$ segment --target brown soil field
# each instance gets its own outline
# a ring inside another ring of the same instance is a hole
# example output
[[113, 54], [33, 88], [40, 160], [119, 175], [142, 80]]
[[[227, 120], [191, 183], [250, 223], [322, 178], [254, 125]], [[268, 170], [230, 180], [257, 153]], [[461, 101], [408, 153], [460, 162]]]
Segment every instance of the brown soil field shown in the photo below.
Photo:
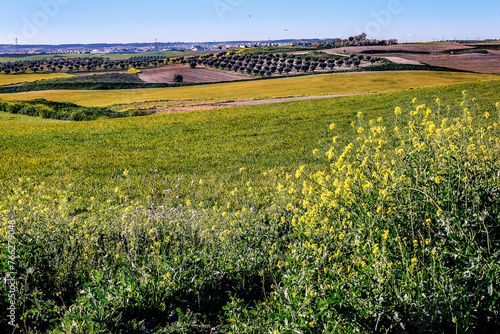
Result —
[[473, 53], [468, 54], [452, 55], [441, 54], [437, 55], [423, 55], [411, 54], [400, 56], [410, 60], [419, 61], [434, 66], [439, 66], [456, 69], [479, 73], [500, 74], [500, 52], [488, 52], [487, 54]]
[[201, 83], [220, 82], [242, 80], [249, 80], [250, 78], [241, 75], [218, 71], [199, 66], [193, 69], [192, 69], [187, 65], [175, 65], [171, 66], [167, 66], [153, 69], [141, 69], [141, 73], [139, 73], [139, 78], [148, 83], [173, 83], [175, 74], [183, 75], [183, 83]]
[[416, 43], [417, 44], [404, 44], [373, 46], [365, 46], [345, 47], [341, 47], [336, 49], [326, 50], [326, 52], [331, 53], [343, 52], [352, 53], [360, 53], [364, 51], [377, 50], [387, 50], [398, 51], [398, 50], [414, 52], [429, 52], [432, 54], [438, 54], [446, 50], [460, 50], [472, 48], [472, 47], [463, 44], [453, 43], [424, 43], [420, 44]]
[[[387, 58], [396, 57], [405, 59], [414, 62], [419, 62], [430, 65], [481, 73], [500, 74], [500, 50], [488, 50], [487, 54], [478, 53], [460, 54], [454, 55], [440, 53], [445, 50], [463, 50], [473, 48], [470, 46], [454, 43], [446, 43], [432, 44], [428, 44], [405, 44], [386, 46], [370, 46], [350, 47], [328, 50], [326, 52], [334, 54], [338, 52], [354, 53], [359, 54], [363, 51], [372, 50], [392, 50], [396, 52], [392, 53], [369, 54], [373, 57], [378, 57]], [[397, 51], [430, 52], [429, 54], [398, 53]]]

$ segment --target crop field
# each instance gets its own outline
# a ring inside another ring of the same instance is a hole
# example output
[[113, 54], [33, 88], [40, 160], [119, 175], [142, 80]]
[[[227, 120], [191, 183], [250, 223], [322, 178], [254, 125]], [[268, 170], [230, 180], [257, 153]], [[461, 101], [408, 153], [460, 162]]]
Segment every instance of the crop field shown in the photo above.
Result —
[[71, 102], [84, 106], [106, 106], [116, 104], [125, 104], [139, 102], [170, 100], [249, 100], [281, 97], [327, 95], [332, 94], [350, 94], [393, 91], [424, 86], [432, 86], [445, 85], [463, 82], [498, 79], [498, 75], [449, 72], [436, 72], [420, 71], [416, 72], [353, 73], [337, 75], [320, 75], [301, 77], [217, 84], [195, 87], [183, 87], [135, 90], [85, 91], [48, 91], [8, 94], [0, 94], [0, 99], [7, 100], [27, 100], [40, 98], [60, 102]]
[[[342, 48], [341, 50], [348, 53], [363, 54], [367, 52], [373, 56], [385, 57], [390, 55], [435, 66], [444, 67], [479, 73], [485, 73], [500, 74], [500, 54], [498, 50], [500, 44], [496, 43], [473, 44], [469, 45], [450, 43], [424, 43], [420, 44], [409, 44], [385, 46], [359, 46]], [[325, 51], [329, 53], [336, 53], [339, 49], [334, 49]]]
[[438, 54], [440, 55], [410, 55], [404, 56], [408, 59], [418, 61], [435, 66], [439, 66], [480, 73], [487, 73], [500, 74], [500, 54], [494, 51], [490, 51], [487, 53], [471, 53], [452, 55]]
[[21, 83], [26, 82], [32, 82], [40, 80], [44, 80], [60, 78], [69, 78], [74, 76], [64, 73], [52, 73], [50, 74], [18, 74], [12, 75], [0, 74], [0, 86], [4, 85], [8, 85]]
[[168, 66], [154, 69], [143, 69], [139, 74], [139, 78], [145, 82], [150, 83], [174, 83], [174, 75], [183, 75], [183, 83], [210, 83], [226, 81], [248, 80], [249, 78], [242, 75], [234, 74], [201, 67], [193, 68], [193, 69], [186, 65], [176, 65], [172, 66]]
[[[351, 74], [248, 82], [147, 91], [105, 92], [45, 92], [43, 97], [63, 99], [97, 105], [175, 98], [180, 99], [248, 98], [300, 94], [354, 93], [376, 91], [384, 93], [233, 108], [78, 122], [57, 121], [0, 112], [0, 241], [10, 246], [0, 254], [1, 263], [9, 269], [8, 284], [0, 286], [0, 329], [12, 333], [7, 316], [10, 294], [15, 293], [18, 322], [14, 333], [331, 333], [416, 332], [422, 329], [438, 333], [494, 333], [500, 326], [500, 227], [500, 81], [497, 76], [462, 73], [403, 73]], [[35, 98], [32, 93], [5, 96], [1, 98]]]
[[349, 47], [349, 46], [340, 48], [336, 51], [344, 51], [348, 53], [360, 53], [366, 51], [382, 50], [385, 52], [393, 52], [402, 51], [410, 53], [439, 53], [446, 50], [454, 49], [458, 49], [462, 50], [472, 48], [472, 46], [454, 43], [416, 43], [414, 44], [403, 44], [380, 46], [355, 46]]
[[108, 58], [112, 60], [122, 60], [137, 56], [151, 56], [170, 57], [174, 57], [186, 54], [187, 55], [193, 53], [189, 51], [184, 52], [182, 51], [164, 51], [162, 52], [155, 52], [136, 54], [138, 53], [114, 53], [92, 54], [59, 54], [37, 55], [22, 57], [14, 58], [16, 57], [0, 57], [0, 62], [28, 61], [31, 60], [56, 60], [76, 58], [84, 57], [95, 58], [101, 57]]

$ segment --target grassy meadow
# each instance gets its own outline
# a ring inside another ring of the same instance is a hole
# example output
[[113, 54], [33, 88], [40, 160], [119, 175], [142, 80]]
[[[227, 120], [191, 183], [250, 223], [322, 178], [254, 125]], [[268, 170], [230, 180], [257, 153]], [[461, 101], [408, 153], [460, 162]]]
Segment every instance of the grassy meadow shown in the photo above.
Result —
[[500, 78], [498, 75], [452, 72], [437, 72], [423, 71], [416, 72], [353, 73], [345, 74], [318, 75], [303, 77], [224, 83], [199, 86], [127, 90], [93, 91], [48, 91], [8, 94], [0, 94], [0, 99], [9, 100], [21, 100], [42, 98], [59, 102], [71, 102], [84, 106], [106, 106], [114, 104], [122, 104], [138, 102], [166, 100], [178, 100], [203, 99], [208, 101], [213, 99], [242, 100], [249, 100], [282, 97], [324, 95], [335, 94], [348, 94], [397, 91], [404, 89], [425, 86], [432, 86], [447, 85], [462, 82], [471, 82], [481, 80], [492, 80]]
[[[130, 92], [64, 92], [70, 102], [91, 106], [157, 99], [249, 99], [279, 96], [376, 92], [385, 93], [170, 114], [79, 122], [67, 122], [0, 113], [0, 237], [2, 242], [15, 241], [15, 249], [7, 248], [0, 256], [6, 272], [15, 271], [16, 333], [209, 333], [213, 327], [219, 333], [410, 333], [422, 330], [432, 333], [493, 333], [500, 325], [500, 227], [500, 80], [479, 81], [498, 77], [458, 73], [378, 73], [326, 76]], [[1, 285], [0, 309], [2, 330], [12, 332], [6, 311], [11, 301], [7, 285]], [[64, 99], [63, 92], [45, 92], [42, 97], [31, 94], [0, 96], [4, 99]]]

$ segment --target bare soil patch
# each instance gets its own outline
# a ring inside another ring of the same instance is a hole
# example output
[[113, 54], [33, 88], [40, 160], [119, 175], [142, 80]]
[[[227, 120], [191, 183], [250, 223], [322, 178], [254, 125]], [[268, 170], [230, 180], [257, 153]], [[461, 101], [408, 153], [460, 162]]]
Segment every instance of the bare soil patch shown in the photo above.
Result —
[[[364, 51], [372, 51], [383, 50], [383, 53], [376, 53], [369, 56], [385, 58], [397, 63], [406, 64], [421, 63], [433, 66], [437, 66], [479, 73], [500, 74], [500, 54], [499, 50], [488, 50], [488, 53], [447, 54], [440, 53], [446, 50], [462, 50], [474, 48], [470, 46], [454, 43], [448, 43], [432, 44], [405, 44], [385, 46], [369, 46], [349, 47], [327, 50], [325, 52], [333, 54], [341, 52], [360, 54]], [[422, 54], [399, 52], [397, 51], [416, 52], [429, 52], [426, 54]], [[391, 50], [395, 53], [386, 52]]]
[[176, 65], [172, 66], [167, 66], [158, 68], [141, 70], [138, 77], [145, 82], [150, 83], [174, 83], [174, 77], [176, 74], [183, 75], [183, 83], [204, 83], [219, 82], [243, 80], [249, 80], [249, 78], [245, 76], [219, 71], [197, 66], [196, 68], [192, 69], [187, 65]]
[[392, 57], [384, 57], [388, 60], [394, 63], [400, 64], [413, 65], [422, 65], [422, 63], [418, 61], [414, 60], [407, 59], [400, 57], [396, 57], [390, 56]]
[[396, 51], [417, 52], [429, 52], [432, 54], [438, 54], [446, 50], [460, 50], [473, 48], [473, 47], [461, 44], [455, 43], [440, 43], [436, 44], [428, 43], [423, 44], [398, 44], [394, 45], [366, 46], [344, 47], [324, 51], [331, 53], [343, 52], [350, 53], [360, 53], [364, 51], [371, 51], [382, 50], [391, 51], [398, 52]]
[[404, 56], [406, 59], [418, 61], [434, 66], [439, 66], [468, 71], [479, 73], [500, 74], [500, 53], [496, 52], [489, 52], [486, 54], [472, 53], [468, 54], [452, 55], [441, 54], [433, 55], [419, 55], [413, 54]]

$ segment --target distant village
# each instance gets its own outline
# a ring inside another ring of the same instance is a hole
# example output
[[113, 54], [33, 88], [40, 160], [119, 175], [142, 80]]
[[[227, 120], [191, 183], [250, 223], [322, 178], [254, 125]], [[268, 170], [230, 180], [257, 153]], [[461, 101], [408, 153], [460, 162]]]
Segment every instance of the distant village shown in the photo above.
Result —
[[0, 45], [0, 54], [19, 55], [54, 54], [98, 54], [121, 53], [142, 53], [168, 51], [174, 50], [185, 51], [210, 51], [225, 50], [237, 48], [264, 47], [294, 46], [301, 47], [324, 47], [326, 48], [348, 46], [365, 45], [386, 45], [397, 44], [397, 40], [393, 39], [389, 40], [371, 40], [366, 38], [366, 34], [362, 34], [344, 39], [339, 38], [323, 39], [306, 39], [255, 41], [208, 42], [200, 43], [186, 43], [182, 42], [168, 43], [163, 42], [141, 43], [119, 44], [76, 44], [54, 45], [30, 45], [6, 44]]

